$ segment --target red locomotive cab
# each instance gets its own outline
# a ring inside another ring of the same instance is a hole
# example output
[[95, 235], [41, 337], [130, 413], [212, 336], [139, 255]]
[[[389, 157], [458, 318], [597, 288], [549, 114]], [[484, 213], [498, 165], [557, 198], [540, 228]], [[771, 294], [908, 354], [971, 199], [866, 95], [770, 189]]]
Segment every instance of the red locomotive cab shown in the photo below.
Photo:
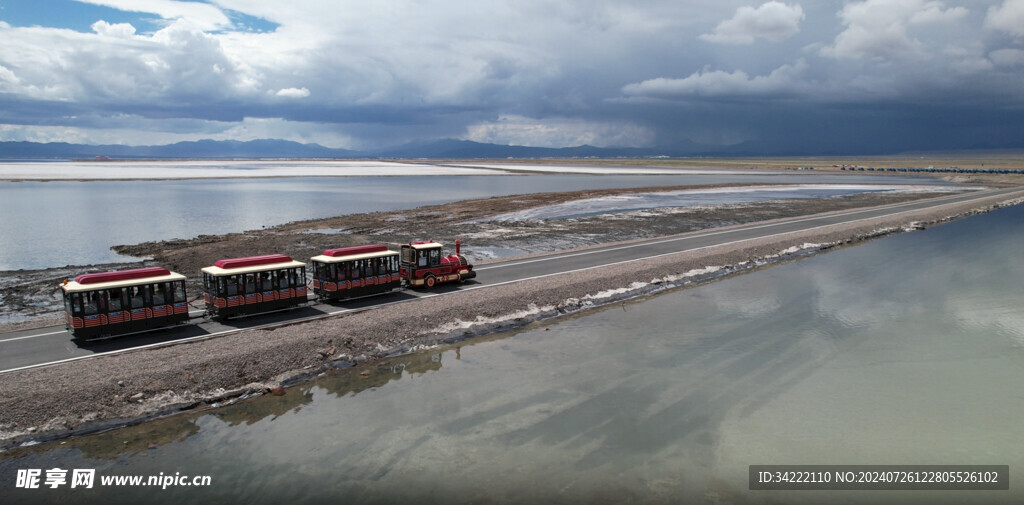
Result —
[[461, 241], [456, 239], [456, 251], [454, 255], [443, 256], [443, 245], [430, 240], [426, 242], [416, 242], [401, 245], [401, 275], [408, 285], [418, 288], [423, 287], [430, 289], [439, 284], [464, 281], [476, 277], [473, 267], [461, 253]]

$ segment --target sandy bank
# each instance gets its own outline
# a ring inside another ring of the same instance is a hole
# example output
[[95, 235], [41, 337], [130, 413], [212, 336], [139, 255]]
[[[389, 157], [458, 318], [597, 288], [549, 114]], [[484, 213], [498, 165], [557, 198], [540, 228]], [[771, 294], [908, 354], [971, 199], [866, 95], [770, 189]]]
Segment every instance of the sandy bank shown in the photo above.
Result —
[[981, 202], [945, 206], [935, 210], [913, 212], [894, 218], [881, 218], [660, 257], [603, 269], [577, 272], [496, 287], [478, 289], [268, 330], [250, 330], [204, 341], [116, 355], [4, 374], [0, 402], [0, 438], [6, 446], [23, 440], [58, 437], [209, 404], [246, 393], [263, 393], [299, 377], [313, 375], [331, 366], [344, 366], [520, 324], [689, 283], [712, 274], [748, 270], [807, 251], [824, 250], [984, 211], [1024, 196], [1024, 190], [1011, 197], [994, 197]]

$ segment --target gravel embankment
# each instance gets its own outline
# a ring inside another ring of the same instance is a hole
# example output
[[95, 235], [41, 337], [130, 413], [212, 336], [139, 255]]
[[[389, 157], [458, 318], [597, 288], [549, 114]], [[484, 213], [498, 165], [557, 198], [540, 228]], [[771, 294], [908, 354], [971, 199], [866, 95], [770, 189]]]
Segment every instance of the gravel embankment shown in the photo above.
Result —
[[[685, 283], [675, 279], [688, 272], [713, 266], [744, 270], [779, 258], [780, 252], [807, 244], [823, 244], [829, 248], [973, 214], [1024, 198], [1024, 190], [1011, 196], [908, 213], [895, 218], [882, 218], [661, 257], [597, 270], [582, 271], [490, 288], [481, 288], [266, 330], [248, 330], [202, 341], [131, 352], [0, 375], [0, 445], [10, 445], [29, 438], [46, 439], [93, 430], [200, 406], [254, 392], [269, 392], [294, 379], [315, 375], [327, 367], [347, 365], [461, 338], [585, 308], [595, 295], [621, 289], [616, 295], [599, 299], [601, 303], [613, 302], [661, 287]], [[473, 326], [459, 322], [487, 321]]]

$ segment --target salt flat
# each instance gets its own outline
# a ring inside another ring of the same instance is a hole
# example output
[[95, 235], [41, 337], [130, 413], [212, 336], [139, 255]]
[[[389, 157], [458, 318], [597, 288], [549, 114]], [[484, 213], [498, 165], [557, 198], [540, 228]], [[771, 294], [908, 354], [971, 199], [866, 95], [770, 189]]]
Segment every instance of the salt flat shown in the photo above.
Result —
[[459, 167], [418, 163], [406, 163], [379, 161], [289, 160], [163, 160], [159, 161], [79, 161], [57, 162], [12, 162], [0, 163], [0, 180], [133, 180], [298, 177], [437, 176], [468, 175], [510, 175], [506, 171], [496, 168]]
[[[749, 174], [756, 171], [748, 169], [703, 168], [655, 166], [639, 166], [633, 165], [627, 166], [605, 165], [574, 165], [553, 163], [549, 164], [543, 163], [532, 164], [524, 163], [456, 163], [447, 166], [456, 167], [501, 170], [517, 172], [598, 175], [740, 175]], [[767, 169], [764, 173], [770, 173]]]

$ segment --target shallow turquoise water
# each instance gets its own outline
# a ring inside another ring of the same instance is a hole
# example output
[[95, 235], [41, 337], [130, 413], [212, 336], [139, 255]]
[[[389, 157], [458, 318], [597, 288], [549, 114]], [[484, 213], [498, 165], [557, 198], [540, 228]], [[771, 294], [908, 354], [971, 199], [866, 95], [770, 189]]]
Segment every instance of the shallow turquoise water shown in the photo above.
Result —
[[[287, 395], [249, 399], [231, 406], [0, 454], [0, 491], [16, 500], [79, 503], [161, 503], [239, 501], [265, 503], [1018, 503], [1024, 496], [1024, 401], [1019, 386], [1024, 376], [1024, 205], [920, 231], [891, 237], [703, 285], [405, 357], [343, 371], [288, 389]], [[748, 491], [747, 471], [752, 464], [1009, 464], [1010, 491]], [[68, 489], [14, 489], [18, 469], [95, 469], [97, 475], [210, 475], [210, 487]]]

